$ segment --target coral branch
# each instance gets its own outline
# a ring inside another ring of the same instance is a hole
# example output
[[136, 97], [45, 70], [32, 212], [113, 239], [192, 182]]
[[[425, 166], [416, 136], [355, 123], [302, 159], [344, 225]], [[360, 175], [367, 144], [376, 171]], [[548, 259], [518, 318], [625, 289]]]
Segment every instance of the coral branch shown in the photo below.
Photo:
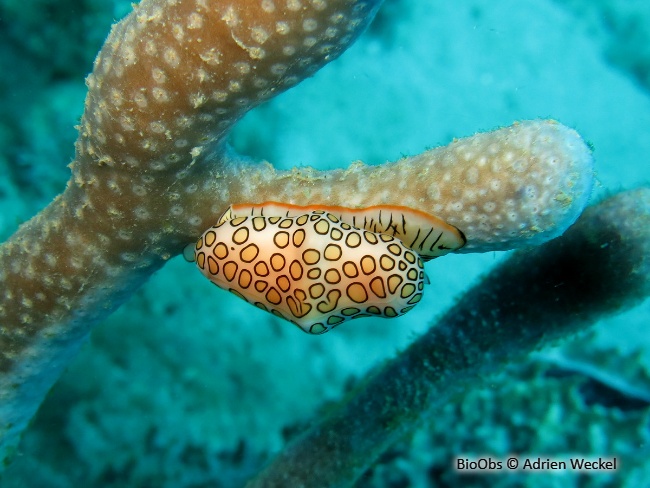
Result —
[[267, 163], [252, 163], [232, 153], [224, 142], [230, 128], [247, 110], [290, 87], [342, 53], [369, 22], [378, 7], [380, 0], [268, 0], [229, 2], [222, 0], [143, 0], [131, 14], [113, 28], [87, 80], [88, 90], [69, 186], [44, 211], [23, 225], [0, 249], [0, 433], [3, 447], [13, 442], [94, 323], [109, 315], [142, 283], [189, 242], [197, 238], [231, 203], [254, 203], [270, 200], [298, 204], [324, 204], [354, 207], [383, 204], [408, 206], [437, 216], [460, 228], [469, 240], [464, 252], [506, 249], [537, 244], [558, 235], [574, 221], [587, 201], [591, 185], [591, 153], [576, 133], [554, 122], [529, 122], [455, 142], [416, 157], [376, 167], [354, 164], [348, 169], [322, 173], [311, 169], [277, 172]]
[[[224, 156], [224, 138], [230, 126], [250, 108], [292, 86], [343, 52], [370, 21], [380, 0], [291, 0], [281, 3], [270, 0], [231, 2], [216, 0], [202, 2], [145, 0], [126, 18], [114, 26], [87, 80], [88, 90], [70, 181], [65, 191], [40, 214], [25, 224], [0, 249], [0, 352], [0, 436], [3, 445], [13, 442], [92, 325], [118, 307], [142, 282], [216, 219], [215, 205], [223, 211], [230, 202], [216, 201], [205, 206], [211, 187], [205, 187], [206, 178], [216, 185], [229, 184], [219, 177]], [[193, 201], [187, 197], [200, 191], [203, 198]], [[234, 167], [225, 170], [235, 178]]]
[[537, 245], [561, 234], [577, 217], [589, 198], [592, 182], [592, 159], [589, 149], [576, 132], [554, 121], [526, 121], [498, 130], [456, 140], [450, 145], [428, 151], [417, 156], [378, 166], [354, 164], [347, 169], [322, 172], [311, 170], [280, 172], [242, 166], [235, 169], [228, 184], [215, 189], [216, 198], [226, 201], [260, 202], [274, 200], [302, 205], [318, 203], [356, 207], [391, 204], [409, 207], [434, 215], [462, 230], [468, 242], [459, 252], [485, 252]]
[[426, 333], [405, 351], [368, 379], [359, 391], [336, 411], [286, 448], [270, 466], [247, 486], [252, 487], [300, 486], [311, 487], [350, 486], [393, 443], [412, 430], [421, 419], [456, 395], [470, 389], [513, 359], [519, 359], [545, 342], [575, 332], [610, 314], [617, 313], [635, 305], [650, 295], [650, 187], [619, 194], [587, 210], [563, 236], [531, 251], [518, 252], [491, 272], [469, 291]]

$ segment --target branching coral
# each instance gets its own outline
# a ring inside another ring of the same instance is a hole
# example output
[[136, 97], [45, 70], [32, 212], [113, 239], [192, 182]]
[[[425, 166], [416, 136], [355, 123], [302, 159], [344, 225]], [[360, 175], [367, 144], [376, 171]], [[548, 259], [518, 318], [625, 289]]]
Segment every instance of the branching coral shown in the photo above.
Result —
[[297, 204], [343, 205], [354, 208], [382, 204], [402, 205], [432, 214], [461, 229], [468, 240], [465, 253], [536, 245], [562, 233], [575, 219], [586, 202], [591, 184], [591, 155], [576, 133], [554, 122], [529, 122], [462, 140], [415, 157], [375, 167], [356, 164], [347, 169], [321, 173], [311, 169], [278, 172], [267, 163], [252, 163], [234, 154], [224, 142], [230, 128], [250, 108], [294, 85], [343, 52], [367, 24], [380, 4], [378, 0], [244, 1], [234, 5], [224, 1], [144, 0], [128, 17], [114, 26], [87, 80], [88, 90], [69, 186], [45, 210], [28, 222], [0, 248], [0, 279], [3, 291], [0, 301], [0, 434], [5, 445], [13, 442], [92, 325], [118, 307], [145, 279], [209, 226], [232, 203], [256, 203], [268, 200]]

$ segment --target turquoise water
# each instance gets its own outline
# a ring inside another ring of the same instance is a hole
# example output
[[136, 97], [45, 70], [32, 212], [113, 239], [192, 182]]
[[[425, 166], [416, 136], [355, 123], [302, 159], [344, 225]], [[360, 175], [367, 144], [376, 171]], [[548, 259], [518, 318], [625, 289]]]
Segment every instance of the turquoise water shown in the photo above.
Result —
[[[474, 280], [503, 257], [500, 253], [472, 256], [449, 256], [427, 265], [428, 274], [447, 277], [445, 291], [428, 295], [416, 309], [398, 320], [358, 320], [321, 337], [310, 337], [212, 287], [182, 258], [175, 258], [110, 319], [100, 325], [46, 400], [2, 480], [3, 486], [228, 486], [238, 486], [310, 418], [341, 396], [350, 383], [412, 341]], [[394, 0], [386, 2], [375, 23], [353, 48], [313, 78], [248, 115], [236, 128], [231, 139], [236, 149], [284, 168], [309, 165], [324, 169], [342, 167], [357, 159], [376, 164], [523, 119], [552, 117], [577, 130], [595, 149], [597, 186], [593, 200], [615, 191], [648, 183], [650, 175], [650, 41], [650, 8], [642, 2], [573, 2], [497, 0], [490, 2], [409, 2]], [[584, 402], [585, 374], [557, 379], [536, 362], [515, 369], [435, 416], [443, 420], [423, 427], [413, 440], [397, 447], [368, 477], [363, 486], [453, 486], [453, 457], [469, 451], [503, 456], [512, 450], [550, 456], [565, 452], [627, 457], [615, 483], [650, 484], [643, 458], [648, 456], [648, 403], [631, 404], [619, 382], [649, 392], [650, 340], [644, 332], [650, 313], [648, 302], [634, 310], [601, 323], [565, 350], [597, 369], [622, 380], [597, 394], [595, 403]], [[0, 142], [0, 234], [4, 238], [51, 200], [64, 186], [85, 92], [83, 80], [112, 20], [128, 12], [128, 4], [104, 1], [71, 8], [56, 2], [3, 2], [0, 8], [1, 63]], [[608, 485], [610, 477], [588, 477], [593, 486]], [[578, 480], [566, 477], [548, 481], [569, 487]], [[487, 487], [496, 480], [482, 478], [471, 482]]]

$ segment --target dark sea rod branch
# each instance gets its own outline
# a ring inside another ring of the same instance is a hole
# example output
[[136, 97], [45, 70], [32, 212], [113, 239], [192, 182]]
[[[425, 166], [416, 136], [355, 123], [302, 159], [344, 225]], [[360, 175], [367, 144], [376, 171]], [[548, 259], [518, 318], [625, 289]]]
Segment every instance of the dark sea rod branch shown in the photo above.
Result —
[[406, 350], [369, 378], [355, 394], [328, 417], [316, 424], [284, 450], [247, 488], [270, 487], [350, 487], [377, 459], [392, 444], [414, 429], [423, 418], [458, 394], [473, 388], [511, 361], [524, 359], [526, 355], [547, 341], [563, 337], [587, 327], [605, 316], [618, 313], [639, 303], [650, 295], [650, 188], [643, 188], [616, 195], [588, 209], [564, 235], [533, 250], [519, 251], [481, 279], [427, 332]]

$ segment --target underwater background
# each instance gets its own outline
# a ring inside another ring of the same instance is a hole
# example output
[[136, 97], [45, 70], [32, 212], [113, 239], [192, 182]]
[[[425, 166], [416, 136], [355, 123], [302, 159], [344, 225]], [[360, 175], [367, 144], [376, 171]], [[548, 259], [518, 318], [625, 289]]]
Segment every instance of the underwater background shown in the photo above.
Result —
[[[97, 327], [48, 396], [24, 437], [14, 460], [0, 477], [1, 487], [238, 487], [316, 417], [321, 415], [372, 368], [404, 348], [452, 304], [455, 297], [508, 253], [443, 257], [426, 265], [428, 275], [444, 278], [445, 288], [428, 293], [417, 308], [397, 320], [366, 319], [355, 321], [322, 336], [312, 336], [215, 288], [181, 257], [174, 258], [109, 319]], [[577, 130], [594, 149], [597, 184], [591, 201], [650, 181], [650, 4], [645, 0], [466, 0], [462, 2], [387, 0], [370, 28], [346, 54], [300, 85], [248, 114], [232, 133], [232, 144], [241, 152], [285, 168], [308, 165], [323, 169], [342, 167], [357, 159], [375, 165], [522, 119], [553, 118]], [[531, 356], [527, 362], [513, 365], [435, 415], [412, 436], [393, 448], [356, 486], [363, 487], [502, 486], [650, 486], [650, 300], [633, 310], [602, 321], [580, 336]], [[85, 92], [84, 78], [112, 23], [129, 12], [130, 2], [115, 0], [0, 0], [0, 236], [3, 240], [60, 192], [66, 183]], [[461, 476], [452, 467], [456, 455], [484, 454], [502, 458], [512, 452], [545, 456], [568, 453], [620, 458], [621, 466], [615, 473], [591, 475]], [[578, 373], [565, 367], [570, 361], [583, 365]]]

